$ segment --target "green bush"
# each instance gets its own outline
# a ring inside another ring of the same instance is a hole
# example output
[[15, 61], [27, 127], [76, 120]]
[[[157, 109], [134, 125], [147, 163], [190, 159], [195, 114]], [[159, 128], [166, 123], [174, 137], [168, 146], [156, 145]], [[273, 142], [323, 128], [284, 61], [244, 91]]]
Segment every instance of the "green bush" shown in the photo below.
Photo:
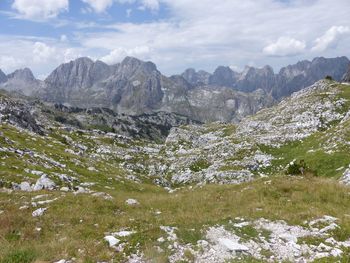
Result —
[[294, 161], [288, 165], [286, 173], [289, 175], [297, 175], [304, 174], [306, 169], [306, 165], [304, 161], [305, 160], [301, 160], [298, 164], [296, 161]]
[[328, 75], [324, 78], [327, 80], [333, 80], [332, 76]]
[[190, 165], [190, 170], [194, 172], [198, 172], [204, 169], [206, 169], [211, 165], [207, 160], [203, 159], [200, 159]]

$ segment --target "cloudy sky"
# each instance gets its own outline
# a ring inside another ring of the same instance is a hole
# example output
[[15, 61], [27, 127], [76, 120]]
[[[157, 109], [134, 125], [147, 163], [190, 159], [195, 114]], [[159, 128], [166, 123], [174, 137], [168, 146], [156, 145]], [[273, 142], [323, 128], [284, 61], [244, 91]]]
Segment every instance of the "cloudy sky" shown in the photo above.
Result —
[[9, 73], [15, 69], [27, 66], [31, 68], [37, 77], [43, 78], [61, 63], [67, 62], [80, 56], [86, 56], [112, 64], [119, 62], [127, 55], [155, 62], [160, 70], [167, 75], [181, 72], [186, 68], [191, 67], [213, 71], [217, 65], [228, 65], [240, 71], [246, 64], [260, 67], [269, 64], [277, 71], [282, 66], [318, 56], [332, 57], [345, 55], [349, 57], [350, 37], [350, 0], [222, 0], [218, 1], [206, 0], [0, 0], [0, 67], [5, 73]]

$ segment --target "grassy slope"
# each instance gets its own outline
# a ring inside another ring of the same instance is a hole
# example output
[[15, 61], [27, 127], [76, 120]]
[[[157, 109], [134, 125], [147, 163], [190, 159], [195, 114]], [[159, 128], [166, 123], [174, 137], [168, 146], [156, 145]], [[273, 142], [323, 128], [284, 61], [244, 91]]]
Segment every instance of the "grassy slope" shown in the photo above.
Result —
[[[135, 252], [137, 246], [152, 254], [151, 247], [162, 234], [159, 226], [164, 225], [177, 226], [179, 238], [185, 243], [191, 242], [195, 243], [201, 236], [200, 229], [219, 223], [224, 224], [238, 216], [250, 219], [265, 217], [273, 220], [282, 219], [293, 224], [302, 224], [304, 220], [308, 220], [325, 215], [337, 216], [340, 220], [341, 231], [335, 237], [342, 239], [350, 235], [350, 224], [349, 189], [327, 179], [282, 177], [274, 177], [269, 179], [261, 179], [249, 184], [225, 186], [212, 185], [193, 190], [185, 189], [173, 194], [169, 194], [157, 187], [151, 187], [147, 185], [139, 185], [139, 191], [124, 189], [117, 191], [108, 191], [115, 199], [110, 201], [88, 195], [61, 194], [56, 192], [49, 193], [50, 197], [60, 197], [57, 201], [49, 205], [47, 212], [40, 218], [31, 217], [32, 209], [22, 210], [17, 209], [35, 194], [18, 192], [9, 195], [2, 193], [0, 197], [4, 213], [0, 215], [0, 247], [0, 257], [6, 258], [10, 254], [19, 250], [30, 250], [39, 260], [49, 260], [76, 257], [81, 262], [88, 260], [100, 260], [121, 259], [122, 254], [113, 252], [103, 240], [104, 233], [116, 231], [126, 227], [138, 232], [127, 238], [128, 244], [126, 252]], [[127, 206], [124, 201], [128, 198], [136, 198], [141, 204], [134, 207]], [[35, 231], [36, 227], [42, 227], [41, 232]], [[154, 213], [158, 210], [162, 212], [159, 216]]]
[[[339, 178], [350, 163], [350, 145], [343, 142], [350, 142], [350, 120], [343, 123], [334, 123], [330, 129], [324, 131], [320, 131], [301, 141], [297, 141], [286, 144], [279, 148], [273, 148], [261, 145], [259, 146], [262, 151], [270, 154], [277, 158], [273, 162], [272, 168], [267, 169], [267, 172], [274, 172], [282, 170], [293, 160], [305, 160], [306, 164], [314, 174], [318, 176]], [[350, 107], [350, 87], [347, 85], [337, 85], [341, 92], [338, 96], [347, 100], [342, 110], [345, 112], [349, 111]], [[327, 150], [326, 146], [331, 145], [331, 142], [338, 146], [333, 149]]]

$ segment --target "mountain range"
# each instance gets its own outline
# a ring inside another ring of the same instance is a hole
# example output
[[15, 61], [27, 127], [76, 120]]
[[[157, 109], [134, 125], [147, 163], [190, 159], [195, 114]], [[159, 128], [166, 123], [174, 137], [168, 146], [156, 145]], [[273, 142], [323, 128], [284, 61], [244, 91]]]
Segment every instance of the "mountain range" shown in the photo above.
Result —
[[244, 117], [252, 114], [263, 108], [270, 106], [287, 96], [312, 84], [328, 75], [339, 82], [344, 77], [350, 62], [347, 57], [327, 58], [320, 57], [309, 61], [305, 60], [283, 68], [276, 75], [270, 65], [262, 68], [246, 67], [241, 73], [233, 71], [230, 67], [220, 66], [211, 74], [202, 70], [187, 69], [184, 73], [168, 77], [162, 74], [153, 62], [145, 62], [132, 57], [127, 57], [120, 63], [111, 66], [100, 61], [96, 61], [83, 57], [59, 66], [43, 81], [35, 79], [30, 69], [20, 69], [6, 76], [0, 69], [0, 88], [13, 92], [20, 92], [28, 96], [36, 97], [50, 103], [57, 103], [75, 107], [86, 108], [98, 107], [111, 109], [119, 113], [134, 115], [157, 112], [169, 112], [179, 114], [201, 122], [221, 121], [226, 122], [238, 122]]

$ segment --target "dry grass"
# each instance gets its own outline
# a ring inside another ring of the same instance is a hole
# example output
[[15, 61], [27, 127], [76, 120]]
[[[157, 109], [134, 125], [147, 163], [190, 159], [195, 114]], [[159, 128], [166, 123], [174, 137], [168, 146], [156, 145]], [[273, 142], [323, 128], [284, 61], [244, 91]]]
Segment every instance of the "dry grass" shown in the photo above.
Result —
[[[186, 230], [194, 228], [198, 230], [219, 223], [224, 223], [237, 216], [253, 219], [262, 217], [274, 220], [285, 220], [293, 224], [302, 224], [304, 220], [308, 220], [325, 215], [331, 215], [339, 218], [342, 232], [337, 235], [350, 235], [350, 200], [349, 189], [331, 180], [315, 178], [275, 177], [266, 180], [260, 180], [242, 185], [230, 186], [209, 185], [200, 189], [191, 190], [186, 189], [170, 195], [157, 187], [147, 186], [140, 186], [138, 191], [122, 190], [108, 192], [113, 196], [115, 200], [110, 201], [87, 195], [79, 195], [52, 193], [50, 198], [60, 196], [59, 200], [49, 205], [47, 212], [41, 218], [34, 218], [30, 215], [33, 209], [23, 210], [18, 209], [24, 202], [29, 201], [33, 194], [15, 193], [10, 195], [0, 194], [1, 207], [5, 211], [0, 216], [0, 257], [6, 258], [13, 251], [26, 249], [32, 252], [37, 260], [55, 260], [66, 258], [76, 257], [80, 263], [89, 259], [98, 260], [120, 260], [124, 256], [109, 249], [103, 238], [105, 233], [117, 231], [123, 228], [135, 229], [136, 234], [127, 238], [126, 254], [134, 252], [139, 248], [146, 251], [149, 256], [158, 258], [159, 262], [163, 262], [164, 256], [160, 255], [155, 256], [152, 248], [155, 240], [164, 234], [158, 227], [162, 225], [177, 226], [179, 238], [183, 240], [199, 239], [198, 232], [191, 237]], [[124, 201], [128, 198], [135, 198], [141, 203], [137, 206], [127, 206]], [[42, 227], [41, 232], [35, 231], [36, 227]], [[154, 214], [157, 210], [162, 211], [160, 215]]]

